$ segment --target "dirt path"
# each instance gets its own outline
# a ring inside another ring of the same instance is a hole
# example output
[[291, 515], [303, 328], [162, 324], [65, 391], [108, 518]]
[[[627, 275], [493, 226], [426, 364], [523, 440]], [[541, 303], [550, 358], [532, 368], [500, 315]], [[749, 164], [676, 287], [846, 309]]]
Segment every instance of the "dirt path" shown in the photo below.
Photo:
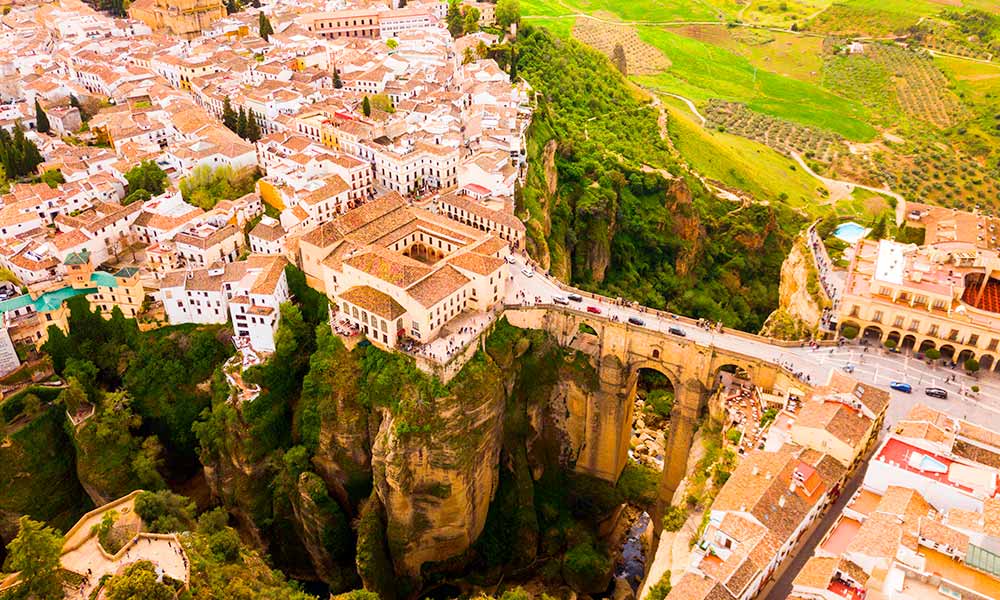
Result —
[[707, 119], [700, 113], [692, 100], [677, 94], [668, 92], [658, 92], [661, 94], [675, 98], [685, 103], [693, 114], [699, 119], [702, 126], [706, 126]]
[[824, 177], [814, 172], [798, 153], [792, 151], [791, 156], [806, 173], [818, 180], [830, 191], [830, 198], [829, 203], [835, 203], [841, 200], [850, 198], [854, 189], [858, 188], [885, 195], [892, 197], [901, 203], [905, 203], [903, 196], [887, 188], [880, 188], [843, 180], [840, 180]]

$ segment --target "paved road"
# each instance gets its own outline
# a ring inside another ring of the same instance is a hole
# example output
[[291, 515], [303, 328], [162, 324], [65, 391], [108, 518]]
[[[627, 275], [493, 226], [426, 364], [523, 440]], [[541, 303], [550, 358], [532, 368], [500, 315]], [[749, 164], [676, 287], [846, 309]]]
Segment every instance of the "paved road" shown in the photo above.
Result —
[[839, 497], [827, 510], [809, 537], [797, 548], [793, 549], [791, 556], [780, 576], [773, 584], [766, 597], [767, 600], [784, 600], [792, 591], [792, 583], [806, 562], [811, 558], [816, 547], [828, 531], [840, 516], [843, 510], [861, 484], [867, 467], [858, 469], [846, 483]]
[[[616, 317], [624, 322], [630, 316], [642, 319], [646, 328], [666, 333], [669, 327], [679, 327], [685, 331], [687, 339], [704, 346], [710, 346], [782, 364], [805, 381], [814, 384], [826, 382], [832, 370], [842, 369], [849, 364], [853, 366], [853, 376], [860, 381], [888, 388], [889, 381], [906, 381], [914, 387], [911, 394], [890, 390], [892, 400], [886, 419], [889, 424], [904, 418], [914, 405], [921, 403], [957, 416], [986, 424], [1000, 417], [1000, 379], [990, 373], [971, 378], [959, 370], [929, 365], [912, 357], [874, 349], [867, 351], [857, 343], [835, 348], [781, 347], [769, 344], [762, 340], [732, 334], [706, 330], [678, 319], [663, 318], [637, 309], [585, 298], [583, 302], [572, 304], [581, 311], [594, 306], [606, 317]], [[524, 259], [519, 256], [512, 267], [513, 283], [508, 289], [507, 302], [513, 304], [525, 301], [551, 303], [553, 296], [566, 294], [554, 280], [539, 272], [530, 277], [523, 275]], [[944, 400], [925, 396], [924, 389], [930, 386], [941, 387], [949, 391], [949, 398]], [[961, 394], [963, 385], [967, 391], [974, 383], [982, 388], [975, 399]], [[945, 383], [953, 375], [957, 381]], [[521, 291], [526, 297], [519, 297]]]

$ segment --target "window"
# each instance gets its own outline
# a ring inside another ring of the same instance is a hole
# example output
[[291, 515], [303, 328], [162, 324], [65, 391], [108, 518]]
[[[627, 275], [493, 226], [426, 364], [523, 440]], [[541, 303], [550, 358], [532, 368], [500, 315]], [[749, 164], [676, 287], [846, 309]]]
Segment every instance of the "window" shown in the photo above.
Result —
[[928, 335], [933, 336], [938, 336], [939, 329], [937, 325], [931, 325], [928, 331]]
[[894, 327], [902, 327], [904, 324], [904, 317], [902, 316], [897, 316], [894, 321]]
[[988, 349], [992, 351], [998, 350], [997, 349], [999, 343], [1000, 345], [1000, 340], [996, 339], [991, 339], [990, 344], [989, 342]]
[[978, 346], [978, 340], [979, 336], [976, 334], [971, 334], [967, 340], [967, 344], [971, 346]]
[[952, 341], [956, 341], [958, 338], [959, 333], [957, 329], [952, 329], [949, 334], [948, 339]]
[[919, 330], [920, 322], [919, 320], [913, 320], [910, 325], [909, 327], [909, 331], [916, 332], [920, 331]]
[[881, 311], [875, 311], [875, 312], [872, 318], [872, 321], [876, 323], [881, 323], [883, 318], [883, 312]]

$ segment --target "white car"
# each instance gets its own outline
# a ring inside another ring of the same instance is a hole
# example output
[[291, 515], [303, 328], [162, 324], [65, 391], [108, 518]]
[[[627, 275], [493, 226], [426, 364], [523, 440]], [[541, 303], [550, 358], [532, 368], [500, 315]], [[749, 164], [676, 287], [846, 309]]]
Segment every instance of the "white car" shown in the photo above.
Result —
[[521, 273], [526, 277], [533, 277], [534, 273], [532, 269], [527, 267], [526, 267], [521, 270]]
[[505, 257], [505, 261], [510, 264], [515, 264], [515, 259], [512, 255], [508, 255]]

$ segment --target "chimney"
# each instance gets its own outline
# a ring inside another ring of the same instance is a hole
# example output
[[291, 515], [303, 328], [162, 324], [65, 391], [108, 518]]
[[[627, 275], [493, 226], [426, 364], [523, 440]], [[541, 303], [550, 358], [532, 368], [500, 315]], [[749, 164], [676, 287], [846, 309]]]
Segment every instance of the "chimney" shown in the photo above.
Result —
[[771, 479], [771, 475], [770, 471], [769, 471], [765, 473], [765, 478], [766, 480], [770, 480]]
[[783, 495], [779, 497], [778, 504], [779, 508], [784, 508], [786, 503], [785, 496]]
[[757, 465], [754, 465], [752, 469], [752, 474], [753, 476], [757, 476], [759, 473], [759, 469]]

